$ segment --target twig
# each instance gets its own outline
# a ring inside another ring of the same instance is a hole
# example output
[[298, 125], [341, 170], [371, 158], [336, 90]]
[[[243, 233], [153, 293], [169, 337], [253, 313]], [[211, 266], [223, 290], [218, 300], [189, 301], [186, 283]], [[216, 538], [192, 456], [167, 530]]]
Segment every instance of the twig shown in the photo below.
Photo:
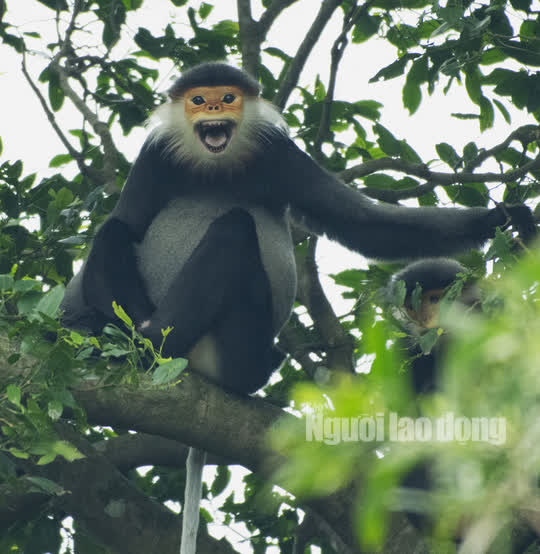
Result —
[[84, 164], [84, 159], [81, 153], [76, 150], [71, 144], [56, 122], [56, 119], [52, 111], [49, 107], [45, 99], [29, 74], [26, 65], [26, 54], [23, 50], [21, 67], [23, 75], [29, 84], [34, 93], [37, 97], [47, 118], [53, 129], [65, 147], [69, 154], [77, 164], [81, 173], [86, 175], [94, 173]]
[[324, 0], [316, 17], [298, 49], [298, 50], [288, 69], [279, 89], [272, 102], [282, 110], [285, 106], [289, 97], [293, 90], [297, 85], [300, 74], [312, 49], [318, 41], [323, 30], [334, 12], [341, 3], [342, 0]]
[[355, 4], [344, 17], [341, 34], [336, 38], [331, 49], [331, 63], [329, 81], [327, 92], [324, 100], [319, 128], [314, 144], [315, 157], [321, 158], [321, 150], [323, 141], [327, 138], [330, 126], [331, 107], [333, 102], [338, 69], [345, 49], [348, 44], [348, 40], [347, 35], [356, 21], [359, 14], [365, 10], [365, 6], [359, 7]]

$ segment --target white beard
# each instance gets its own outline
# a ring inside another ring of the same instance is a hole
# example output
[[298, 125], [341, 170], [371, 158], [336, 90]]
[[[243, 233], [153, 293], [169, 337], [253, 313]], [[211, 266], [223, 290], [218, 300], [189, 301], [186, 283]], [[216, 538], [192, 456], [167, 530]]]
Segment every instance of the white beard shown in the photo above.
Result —
[[211, 172], [223, 170], [233, 170], [242, 168], [250, 158], [264, 147], [272, 133], [278, 131], [288, 133], [287, 125], [275, 106], [263, 99], [244, 97], [244, 103], [242, 117], [235, 127], [228, 145], [223, 152], [215, 153], [210, 152], [202, 143], [198, 134], [194, 129], [193, 123], [186, 118], [183, 99], [170, 101], [157, 108], [149, 119], [149, 123], [156, 125], [149, 138], [154, 141], [164, 140], [167, 145], [167, 152], [180, 163], [189, 165], [195, 170], [205, 172]]

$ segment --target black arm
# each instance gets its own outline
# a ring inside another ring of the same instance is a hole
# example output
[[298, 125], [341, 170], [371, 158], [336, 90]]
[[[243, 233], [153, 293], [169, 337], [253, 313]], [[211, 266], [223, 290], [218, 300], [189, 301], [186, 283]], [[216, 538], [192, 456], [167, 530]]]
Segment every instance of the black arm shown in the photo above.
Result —
[[319, 166], [287, 137], [283, 135], [275, 138], [272, 151], [265, 156], [267, 161], [275, 157], [273, 167], [267, 166], [268, 172], [272, 174], [273, 192], [282, 197], [283, 202], [290, 204], [293, 215], [315, 232], [323, 233], [368, 257], [378, 259], [401, 259], [448, 255], [479, 246], [494, 235], [496, 227], [506, 227], [509, 223], [509, 216], [527, 239], [537, 231], [530, 210], [524, 206], [501, 206], [491, 209], [481, 207], [464, 209], [431, 207], [411, 208], [386, 204], [377, 204], [362, 194], [349, 188]]
[[152, 220], [169, 199], [169, 191], [173, 189], [171, 179], [173, 175], [180, 180], [181, 169], [172, 166], [172, 162], [163, 155], [163, 147], [158, 143], [147, 141], [144, 145], [130, 172], [115, 209], [96, 234], [83, 274], [83, 294], [86, 303], [109, 318], [115, 319], [111, 301], [116, 300], [138, 324], [149, 317], [154, 308], [149, 298], [137, 267], [135, 248], [135, 243], [140, 242]]

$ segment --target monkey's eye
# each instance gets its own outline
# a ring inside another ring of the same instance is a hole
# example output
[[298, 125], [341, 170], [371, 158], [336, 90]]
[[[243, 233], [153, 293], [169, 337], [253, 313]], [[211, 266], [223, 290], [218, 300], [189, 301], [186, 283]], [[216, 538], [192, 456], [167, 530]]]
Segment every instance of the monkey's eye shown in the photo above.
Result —
[[435, 304], [439, 303], [440, 299], [440, 297], [436, 295], [430, 295], [428, 298], [429, 303], [431, 304]]
[[223, 98], [223, 102], [228, 103], [226, 104], [231, 104], [236, 98], [233, 94], [227, 93]]
[[199, 95], [198, 95], [194, 97], [190, 100], [196, 105], [200, 105], [204, 103], [205, 101], [203, 97]]

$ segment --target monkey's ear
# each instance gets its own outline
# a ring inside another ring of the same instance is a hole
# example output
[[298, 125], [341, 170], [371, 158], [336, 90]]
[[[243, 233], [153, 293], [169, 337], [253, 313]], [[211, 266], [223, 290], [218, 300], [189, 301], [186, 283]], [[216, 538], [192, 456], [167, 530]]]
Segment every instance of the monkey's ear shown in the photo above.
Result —
[[517, 231], [524, 243], [527, 244], [537, 236], [538, 232], [533, 213], [528, 206], [522, 205], [511, 205], [499, 204], [496, 208], [502, 211], [509, 220], [506, 224], [511, 224]]

